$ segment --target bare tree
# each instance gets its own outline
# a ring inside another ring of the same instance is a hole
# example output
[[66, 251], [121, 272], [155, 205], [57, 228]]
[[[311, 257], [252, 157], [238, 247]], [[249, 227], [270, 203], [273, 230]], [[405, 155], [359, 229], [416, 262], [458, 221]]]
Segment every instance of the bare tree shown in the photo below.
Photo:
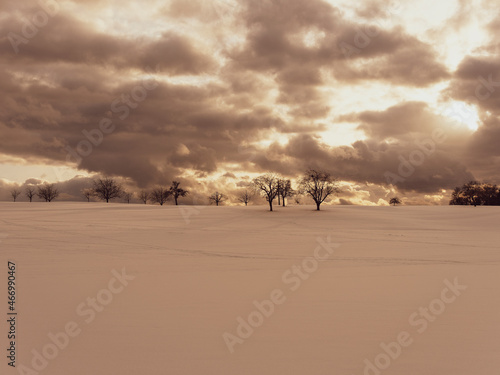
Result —
[[153, 203], [158, 203], [162, 206], [167, 200], [172, 193], [169, 189], [159, 186], [152, 190], [151, 195], [150, 193], [150, 198]]
[[210, 204], [215, 203], [217, 207], [218, 205], [226, 200], [226, 195], [225, 197], [222, 193], [216, 192], [209, 197]]
[[282, 204], [284, 208], [285, 206], [285, 200], [287, 197], [291, 197], [295, 194], [295, 190], [293, 189], [291, 184], [291, 180], [282, 180], [281, 182], [281, 186], [280, 193], [282, 197]]
[[175, 205], [178, 205], [178, 198], [181, 197], [185, 197], [189, 192], [179, 187], [180, 183], [181, 182], [176, 181], [172, 181], [172, 184], [170, 188], [170, 192], [173, 197], [174, 197]]
[[336, 180], [332, 177], [330, 173], [322, 171], [317, 171], [312, 169], [307, 171], [301, 179], [300, 182], [301, 191], [305, 193], [310, 195], [315, 202], [318, 212], [320, 209], [320, 205], [331, 195], [339, 192]]
[[36, 194], [36, 190], [34, 186], [27, 186], [25, 190], [25, 194], [28, 198], [31, 203], [33, 198]]
[[394, 206], [401, 203], [401, 201], [398, 197], [394, 197], [390, 199], [389, 203], [393, 205]]
[[21, 196], [21, 190], [17, 188], [15, 188], [10, 191], [12, 198], [13, 196], [13, 200], [15, 203], [17, 198], [20, 194]]
[[59, 196], [59, 192], [57, 188], [56, 188], [54, 184], [45, 183], [42, 185], [38, 186], [37, 192], [37, 196], [41, 199], [43, 199], [47, 202], [51, 202], [51, 201]]
[[104, 200], [109, 204], [109, 200], [116, 198], [121, 197], [123, 192], [121, 185], [111, 178], [99, 178], [93, 182], [94, 186], [93, 185], [93, 190], [95, 194], [99, 199]]
[[277, 178], [276, 187], [278, 194], [277, 193], [278, 203], [278, 207], [281, 203], [280, 202], [281, 191], [283, 186], [284, 180], [280, 178]]
[[276, 197], [278, 193], [278, 178], [273, 174], [265, 174], [254, 179], [253, 184], [254, 188], [258, 191], [265, 197], [269, 204], [270, 211], [274, 211], [273, 210], [272, 202]]
[[139, 197], [141, 201], [145, 204], [147, 204], [148, 199], [150, 198], [150, 194], [147, 191], [143, 190], [139, 193]]
[[243, 191], [238, 197], [238, 200], [243, 203], [244, 203], [246, 207], [250, 201], [253, 197], [253, 195], [247, 190]]
[[86, 188], [82, 190], [82, 195], [86, 198], [88, 202], [90, 202], [90, 198], [94, 195], [94, 193], [93, 189], [89, 188]]
[[124, 199], [124, 201], [128, 203], [129, 204], [133, 196], [133, 193], [126, 191], [124, 191], [122, 195]]

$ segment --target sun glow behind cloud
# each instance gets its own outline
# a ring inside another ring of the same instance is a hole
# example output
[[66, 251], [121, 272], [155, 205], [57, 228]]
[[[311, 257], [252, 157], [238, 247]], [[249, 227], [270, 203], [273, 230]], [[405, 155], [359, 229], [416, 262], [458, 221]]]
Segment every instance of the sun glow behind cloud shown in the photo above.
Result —
[[453, 124], [456, 124], [457, 126], [461, 126], [465, 125], [469, 130], [476, 131], [479, 127], [481, 121], [479, 115], [475, 106], [463, 102], [457, 101], [451, 101], [438, 106], [439, 114], [451, 120]]

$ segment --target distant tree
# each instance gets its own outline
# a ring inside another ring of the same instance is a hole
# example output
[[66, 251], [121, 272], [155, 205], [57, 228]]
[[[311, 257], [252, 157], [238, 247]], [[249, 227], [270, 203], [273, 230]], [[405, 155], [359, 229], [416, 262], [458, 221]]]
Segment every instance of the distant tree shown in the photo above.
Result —
[[121, 185], [111, 178], [99, 178], [93, 182], [93, 190], [95, 194], [99, 199], [104, 200], [109, 204], [109, 200], [120, 197], [122, 196], [123, 192]]
[[306, 171], [300, 181], [300, 191], [307, 194], [311, 196], [315, 203], [318, 211], [320, 210], [320, 206], [330, 195], [338, 193], [339, 191], [336, 180], [332, 176], [330, 173], [322, 171], [310, 170]]
[[282, 180], [280, 190], [280, 194], [282, 198], [282, 204], [284, 208], [285, 206], [285, 201], [287, 197], [291, 197], [295, 194], [295, 190], [293, 189], [291, 184], [291, 180]]
[[280, 202], [281, 191], [284, 183], [284, 181], [283, 179], [278, 177], [276, 182], [276, 186], [277, 192], [278, 205], [279, 207], [281, 203]]
[[159, 186], [155, 188], [151, 192], [150, 196], [150, 200], [154, 203], [158, 203], [162, 206], [168, 199], [172, 193], [171, 192], [168, 188], [164, 188], [164, 187]]
[[40, 199], [44, 199], [46, 202], [50, 202], [59, 196], [59, 192], [57, 188], [56, 188], [54, 184], [44, 183], [43, 185], [39, 185], [37, 191], [37, 195]]
[[124, 191], [122, 195], [124, 199], [124, 201], [128, 203], [128, 205], [133, 197], [133, 193], [132, 192]]
[[254, 179], [253, 184], [254, 188], [258, 191], [265, 197], [269, 204], [270, 211], [273, 211], [273, 206], [272, 204], [278, 193], [278, 179], [276, 175], [272, 174], [265, 174]]
[[226, 200], [226, 195], [225, 197], [222, 193], [216, 192], [215, 193], [210, 196], [209, 195], [209, 200], [210, 204], [211, 204], [215, 203], [217, 207], [218, 205]]
[[172, 184], [170, 188], [170, 192], [173, 197], [174, 197], [175, 205], [178, 205], [178, 198], [181, 197], [185, 197], [189, 192], [179, 187], [180, 183], [181, 182], [176, 181], [172, 181]]
[[12, 198], [13, 196], [13, 200], [15, 203], [17, 198], [20, 194], [21, 196], [21, 190], [17, 188], [15, 188], [10, 191]]
[[239, 201], [245, 204], [246, 207], [250, 201], [253, 197], [253, 196], [248, 190], [244, 190], [246, 191], [240, 193], [238, 197], [238, 201]]
[[148, 199], [150, 198], [150, 194], [147, 191], [143, 190], [139, 193], [139, 197], [141, 201], [145, 204], [147, 204]]
[[394, 197], [390, 199], [389, 203], [393, 205], [394, 206], [401, 203], [401, 201], [398, 197]]
[[81, 191], [82, 195], [86, 198], [88, 202], [90, 202], [90, 198], [94, 195], [94, 193], [93, 189], [89, 188], [86, 188]]
[[33, 198], [36, 194], [36, 190], [34, 186], [27, 186], [25, 190], [25, 194], [28, 198], [31, 203]]
[[476, 181], [470, 181], [459, 187], [457, 187], [453, 190], [451, 199], [449, 203], [451, 205], [471, 205], [475, 206], [480, 205], [500, 205], [500, 191], [498, 186], [496, 185], [489, 184]]

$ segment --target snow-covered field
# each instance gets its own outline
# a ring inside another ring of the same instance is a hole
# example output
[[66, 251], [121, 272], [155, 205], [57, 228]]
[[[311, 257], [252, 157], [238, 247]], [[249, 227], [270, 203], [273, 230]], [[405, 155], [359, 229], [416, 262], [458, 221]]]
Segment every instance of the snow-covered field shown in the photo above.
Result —
[[[274, 374], [349, 375], [366, 374], [429, 375], [494, 375], [500, 372], [500, 209], [495, 207], [380, 207], [326, 206], [318, 213], [310, 206], [279, 208], [270, 214], [265, 206], [239, 207], [187, 207], [89, 203], [5, 203], [0, 203], [1, 311], [7, 311], [7, 260], [16, 261], [17, 297], [17, 369], [9, 368], [2, 354], [1, 374], [176, 374], [259, 375]], [[3, 353], [8, 348], [6, 314], [2, 314], [0, 340]]]

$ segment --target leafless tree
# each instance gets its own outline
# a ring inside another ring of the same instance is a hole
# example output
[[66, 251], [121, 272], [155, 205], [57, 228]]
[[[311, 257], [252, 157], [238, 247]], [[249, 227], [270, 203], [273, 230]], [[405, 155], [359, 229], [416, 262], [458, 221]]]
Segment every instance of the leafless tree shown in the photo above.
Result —
[[320, 206], [330, 195], [338, 193], [339, 191], [336, 180], [332, 177], [330, 173], [322, 171], [317, 171], [311, 169], [306, 172], [300, 181], [300, 190], [305, 193], [311, 196], [314, 201], [315, 201], [318, 211], [320, 210]]
[[41, 199], [43, 199], [47, 202], [51, 202], [51, 201], [59, 196], [59, 192], [57, 188], [56, 188], [54, 184], [45, 183], [42, 185], [38, 186], [37, 192], [37, 196]]
[[139, 193], [139, 197], [141, 201], [145, 204], [147, 204], [148, 199], [150, 198], [150, 194], [147, 191], [143, 190]]
[[280, 202], [281, 191], [283, 186], [284, 180], [281, 178], [277, 178], [276, 187], [276, 188], [278, 192], [277, 196], [278, 200], [278, 207], [281, 203]]
[[185, 197], [189, 192], [179, 187], [180, 183], [181, 182], [176, 181], [172, 181], [172, 184], [170, 188], [170, 192], [173, 197], [174, 197], [175, 205], [178, 205], [178, 198], [181, 197]]
[[21, 190], [17, 188], [15, 188], [10, 191], [12, 198], [13, 196], [13, 200], [15, 203], [17, 198], [20, 194], [21, 196]]
[[167, 200], [171, 194], [171, 192], [169, 189], [159, 186], [152, 190], [151, 195], [150, 193], [150, 198], [153, 203], [158, 203], [162, 206]]
[[33, 198], [36, 194], [36, 190], [34, 186], [27, 186], [25, 190], [25, 194], [28, 198], [31, 203]]
[[272, 202], [276, 197], [278, 193], [278, 178], [273, 174], [265, 174], [254, 179], [253, 184], [254, 188], [258, 191], [265, 197], [269, 204], [270, 211], [274, 211], [273, 210]]
[[94, 193], [93, 189], [89, 188], [86, 188], [82, 190], [82, 195], [86, 198], [88, 202], [90, 202], [90, 198], [94, 195]]
[[120, 197], [122, 196], [123, 192], [121, 185], [111, 178], [99, 178], [93, 182], [94, 186], [93, 185], [93, 190], [95, 194], [99, 199], [104, 200], [109, 204], [109, 200]]
[[243, 203], [244, 203], [246, 207], [250, 201], [253, 197], [253, 195], [247, 190], [243, 191], [245, 192], [240, 193], [239, 197], [238, 195], [238, 200]]
[[217, 207], [218, 205], [226, 200], [226, 195], [225, 197], [222, 193], [216, 192], [209, 197], [210, 204], [215, 203]]
[[285, 206], [285, 201], [287, 197], [291, 197], [295, 194], [295, 190], [293, 189], [291, 184], [291, 180], [282, 180], [281, 183], [280, 194], [282, 198], [282, 204], [284, 208]]
[[398, 197], [394, 197], [390, 199], [389, 203], [393, 205], [394, 206], [401, 203], [401, 201]]
[[124, 191], [122, 195], [124, 199], [124, 201], [128, 203], [129, 204], [133, 196], [133, 193], [126, 191]]

